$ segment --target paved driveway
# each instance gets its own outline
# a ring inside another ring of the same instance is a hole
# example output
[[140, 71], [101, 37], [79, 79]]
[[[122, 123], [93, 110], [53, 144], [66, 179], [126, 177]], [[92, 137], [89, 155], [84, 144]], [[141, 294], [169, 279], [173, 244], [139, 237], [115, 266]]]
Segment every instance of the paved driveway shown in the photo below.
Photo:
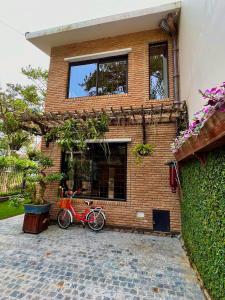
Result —
[[0, 221], [0, 299], [90, 299], [107, 300], [114, 299], [118, 300], [129, 299], [135, 300], [142, 299], [187, 299], [200, 300], [204, 298], [197, 281], [177, 238], [162, 237], [105, 230], [97, 234], [89, 230], [74, 226], [67, 230], [62, 230], [55, 226], [51, 226], [49, 230], [39, 235], [24, 234], [21, 232], [22, 216]]

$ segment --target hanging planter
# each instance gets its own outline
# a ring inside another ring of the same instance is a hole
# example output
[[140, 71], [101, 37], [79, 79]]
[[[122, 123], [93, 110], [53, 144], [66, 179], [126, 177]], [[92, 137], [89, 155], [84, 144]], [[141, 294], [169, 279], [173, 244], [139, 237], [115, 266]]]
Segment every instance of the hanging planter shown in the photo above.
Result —
[[153, 145], [149, 144], [138, 144], [134, 146], [131, 151], [133, 155], [134, 155], [136, 159], [136, 163], [140, 164], [142, 161], [144, 157], [151, 156], [153, 154], [154, 150], [154, 149]]

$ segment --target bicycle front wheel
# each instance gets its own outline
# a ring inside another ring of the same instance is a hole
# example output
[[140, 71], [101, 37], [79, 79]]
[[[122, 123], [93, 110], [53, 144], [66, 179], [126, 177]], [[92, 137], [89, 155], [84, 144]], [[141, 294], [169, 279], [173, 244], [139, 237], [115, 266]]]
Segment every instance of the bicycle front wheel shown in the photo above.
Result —
[[105, 219], [102, 213], [103, 212], [100, 212], [96, 210], [94, 211], [93, 211], [88, 215], [87, 220], [88, 222], [88, 226], [94, 231], [98, 231], [102, 230], [105, 224]]
[[63, 210], [60, 210], [57, 217], [57, 221], [60, 228], [65, 229], [67, 229], [70, 225], [72, 221], [71, 218], [70, 212], [66, 209], [61, 209]]

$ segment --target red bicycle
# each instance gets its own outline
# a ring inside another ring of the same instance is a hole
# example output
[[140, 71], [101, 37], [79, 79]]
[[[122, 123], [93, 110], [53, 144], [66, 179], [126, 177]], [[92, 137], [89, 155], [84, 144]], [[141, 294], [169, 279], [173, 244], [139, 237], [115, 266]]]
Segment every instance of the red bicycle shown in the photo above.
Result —
[[66, 229], [73, 223], [74, 219], [81, 221], [83, 225], [88, 224], [89, 228], [93, 230], [94, 231], [98, 231], [102, 230], [105, 224], [106, 219], [105, 214], [102, 207], [90, 207], [93, 203], [93, 201], [85, 201], [83, 202], [89, 206], [87, 207], [83, 213], [78, 213], [72, 205], [72, 200], [70, 199], [61, 199], [59, 205], [61, 209], [58, 214], [57, 219], [58, 224], [60, 228], [65, 229]]

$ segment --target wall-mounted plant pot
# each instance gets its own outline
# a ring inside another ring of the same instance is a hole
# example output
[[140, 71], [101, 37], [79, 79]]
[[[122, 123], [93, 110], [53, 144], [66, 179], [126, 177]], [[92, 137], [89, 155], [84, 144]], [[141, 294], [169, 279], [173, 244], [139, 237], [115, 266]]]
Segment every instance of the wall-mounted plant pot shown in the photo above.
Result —
[[49, 224], [49, 216], [50, 204], [37, 205], [31, 204], [25, 204], [24, 207], [25, 212], [23, 226], [23, 232], [26, 233], [30, 233], [37, 234], [47, 229]]
[[221, 146], [225, 145], [225, 113], [217, 111], [207, 120], [200, 132], [197, 136], [191, 136], [174, 154], [177, 161], [181, 161], [186, 160], [192, 157], [196, 154], [200, 152], [206, 152]]

